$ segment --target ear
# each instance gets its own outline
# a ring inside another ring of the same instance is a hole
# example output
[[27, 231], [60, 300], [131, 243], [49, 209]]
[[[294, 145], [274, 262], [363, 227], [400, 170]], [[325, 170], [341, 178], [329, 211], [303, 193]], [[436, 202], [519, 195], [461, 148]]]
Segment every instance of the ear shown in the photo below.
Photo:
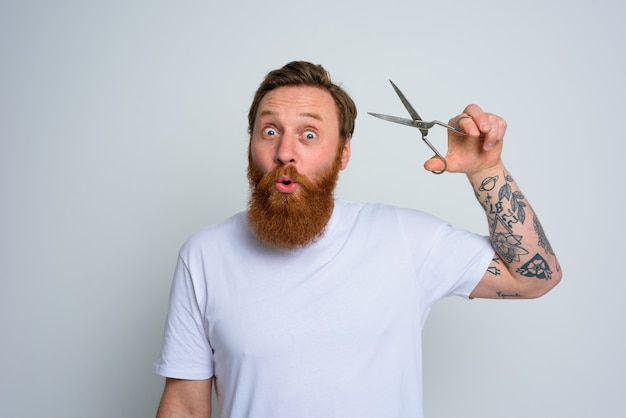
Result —
[[344, 145], [341, 151], [342, 155], [341, 156], [341, 165], [340, 169], [343, 170], [347, 167], [351, 154], [351, 150], [350, 146], [351, 142], [351, 135], [349, 135], [346, 140]]

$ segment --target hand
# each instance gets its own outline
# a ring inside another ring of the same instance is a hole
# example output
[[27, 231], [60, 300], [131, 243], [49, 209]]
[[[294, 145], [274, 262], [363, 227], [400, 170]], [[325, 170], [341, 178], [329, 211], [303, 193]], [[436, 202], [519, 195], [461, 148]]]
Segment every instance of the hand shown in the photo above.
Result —
[[[448, 130], [448, 150], [446, 155], [447, 167], [447, 172], [460, 172], [470, 175], [486, 169], [492, 168], [501, 163], [501, 154], [504, 136], [507, 126], [506, 121], [497, 115], [484, 112], [478, 105], [472, 104], [466, 107], [463, 113], [450, 119], [449, 124], [458, 128], [467, 134], [463, 135]], [[430, 171], [437, 171], [443, 169], [443, 163], [437, 158], [426, 161], [423, 167]]]

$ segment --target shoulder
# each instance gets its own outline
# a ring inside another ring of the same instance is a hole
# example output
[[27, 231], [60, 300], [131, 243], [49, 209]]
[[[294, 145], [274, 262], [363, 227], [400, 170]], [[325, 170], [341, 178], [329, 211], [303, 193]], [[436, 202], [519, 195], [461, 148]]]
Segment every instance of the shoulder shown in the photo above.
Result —
[[218, 223], [214, 224], [208, 225], [194, 233], [185, 241], [180, 250], [181, 254], [188, 254], [199, 250], [202, 251], [218, 247], [222, 247], [226, 244], [235, 241], [240, 242], [246, 239], [249, 234], [246, 221], [246, 212], [240, 212]]
[[360, 203], [342, 200], [337, 200], [336, 205], [341, 211], [343, 217], [357, 218], [361, 220], [374, 221], [387, 221], [392, 222], [428, 224], [439, 225], [446, 223], [434, 216], [418, 209], [401, 207], [377, 202]]
[[335, 231], [339, 234], [343, 234], [362, 241], [373, 240], [381, 244], [383, 241], [397, 244], [401, 242], [425, 245], [432, 242], [451, 226], [436, 217], [417, 209], [406, 208], [380, 203], [360, 203], [339, 201], [337, 205], [338, 209], [334, 222], [336, 226], [330, 225], [330, 231]]

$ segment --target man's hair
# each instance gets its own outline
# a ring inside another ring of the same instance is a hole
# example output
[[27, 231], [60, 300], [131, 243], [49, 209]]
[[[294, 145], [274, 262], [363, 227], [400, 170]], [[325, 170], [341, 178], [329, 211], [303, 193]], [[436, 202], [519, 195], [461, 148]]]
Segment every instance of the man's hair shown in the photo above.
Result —
[[357, 112], [356, 105], [348, 94], [339, 86], [333, 83], [329, 74], [322, 66], [303, 61], [292, 61], [281, 68], [272, 71], [268, 73], [256, 92], [248, 114], [248, 119], [249, 123], [248, 132], [251, 136], [253, 130], [258, 108], [263, 97], [270, 91], [283, 86], [309, 86], [321, 88], [329, 92], [337, 106], [339, 123], [339, 134], [344, 143], [353, 134]]

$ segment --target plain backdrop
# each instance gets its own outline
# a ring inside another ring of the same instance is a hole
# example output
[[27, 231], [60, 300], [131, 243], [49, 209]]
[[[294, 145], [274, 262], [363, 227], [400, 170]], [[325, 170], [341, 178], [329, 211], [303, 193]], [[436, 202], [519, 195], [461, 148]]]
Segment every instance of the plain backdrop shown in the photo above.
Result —
[[[152, 374], [152, 365], [159, 352], [171, 278], [180, 244], [193, 232], [245, 208], [248, 190], [246, 178], [247, 112], [254, 91], [267, 72], [295, 59], [323, 64], [354, 98], [359, 110], [350, 166], [341, 176], [337, 196], [348, 200], [381, 202], [426, 210], [461, 228], [487, 234], [485, 218], [464, 176], [424, 172], [422, 162], [431, 156], [415, 130], [369, 117], [368, 111], [407, 116], [387, 80], [395, 81], [424, 118], [447, 120], [472, 102], [502, 116], [509, 122], [503, 160], [540, 217], [565, 272], [562, 284], [546, 297], [530, 301], [445, 300], [436, 306], [424, 328], [425, 412], [428, 418], [473, 417], [479, 418], [622, 417], [626, 369], [625, 283], [621, 259], [624, 255], [625, 107], [625, 4], [619, 0], [438, 1], [189, 1], [129, 0], [85, 1], [1, 0], [0, 13], [0, 416], [10, 418], [45, 417], [153, 417], [162, 391], [163, 379]], [[433, 129], [430, 140], [445, 150], [445, 130]]]

